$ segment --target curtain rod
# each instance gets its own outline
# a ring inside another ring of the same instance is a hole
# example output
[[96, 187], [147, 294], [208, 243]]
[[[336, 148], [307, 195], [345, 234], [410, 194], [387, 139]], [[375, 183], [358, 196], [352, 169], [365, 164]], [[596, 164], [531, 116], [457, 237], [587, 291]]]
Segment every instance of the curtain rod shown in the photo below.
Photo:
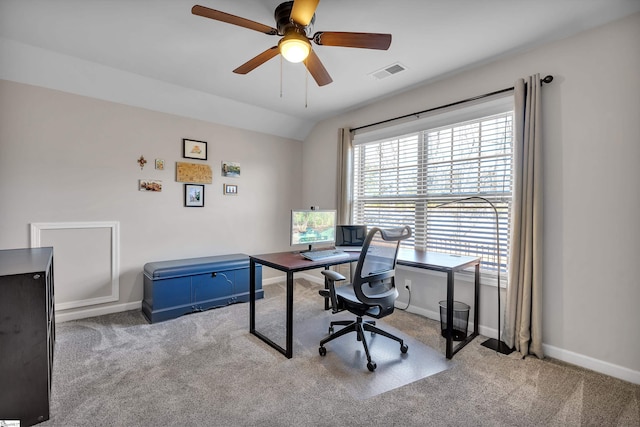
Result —
[[[514, 87], [511, 87], [480, 95], [444, 105], [400, 116], [393, 118], [362, 126], [350, 129], [351, 132], [370, 127], [414, 116], [450, 107], [469, 102], [514, 90]], [[540, 80], [541, 84], [550, 83], [554, 80], [552, 75], [548, 75]]]

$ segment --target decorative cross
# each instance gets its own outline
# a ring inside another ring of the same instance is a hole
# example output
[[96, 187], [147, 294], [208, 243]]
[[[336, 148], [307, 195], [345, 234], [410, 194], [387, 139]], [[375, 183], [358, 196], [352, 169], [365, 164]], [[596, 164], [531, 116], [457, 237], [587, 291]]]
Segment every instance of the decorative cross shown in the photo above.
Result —
[[142, 154], [139, 159], [137, 161], [139, 164], [141, 168], [142, 171], [144, 167], [147, 162], [146, 158], [145, 160]]

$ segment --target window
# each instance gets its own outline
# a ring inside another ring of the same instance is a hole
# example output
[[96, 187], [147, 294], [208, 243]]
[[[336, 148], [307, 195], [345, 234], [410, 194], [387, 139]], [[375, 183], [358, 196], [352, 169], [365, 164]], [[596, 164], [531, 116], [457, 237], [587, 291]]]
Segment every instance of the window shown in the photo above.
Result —
[[[397, 136], [387, 136], [381, 139], [359, 143], [358, 138], [354, 138], [353, 201], [353, 223], [389, 227], [407, 224], [415, 231], [412, 239], [402, 243], [421, 249], [482, 257], [483, 271], [506, 273], [512, 193], [512, 154], [513, 114], [510, 106], [501, 112], [436, 127], [425, 124], [424, 128]], [[499, 220], [500, 264], [496, 256], [496, 214], [489, 203], [475, 199], [439, 207], [445, 203], [472, 196], [485, 198], [496, 206]]]

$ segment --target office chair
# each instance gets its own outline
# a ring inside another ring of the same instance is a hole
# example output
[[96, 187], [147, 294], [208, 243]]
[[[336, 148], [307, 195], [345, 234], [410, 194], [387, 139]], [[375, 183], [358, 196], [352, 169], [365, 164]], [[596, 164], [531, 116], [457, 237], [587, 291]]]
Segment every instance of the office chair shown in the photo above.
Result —
[[[387, 229], [373, 228], [367, 234], [356, 268], [353, 280], [351, 284], [336, 287], [336, 283], [347, 279], [337, 271], [323, 270], [328, 288], [320, 291], [320, 295], [326, 298], [330, 298], [333, 313], [347, 310], [358, 317], [352, 321], [332, 321], [329, 328], [329, 336], [320, 341], [319, 353], [322, 357], [326, 355], [325, 343], [351, 332], [356, 332], [358, 341], [362, 342], [367, 359], [367, 368], [373, 372], [377, 366], [371, 358], [365, 336], [364, 331], [381, 335], [399, 342], [401, 352], [406, 353], [409, 349], [402, 339], [380, 329], [375, 326], [375, 321], [363, 321], [364, 315], [378, 319], [393, 313], [394, 309], [394, 303], [398, 295], [394, 279], [396, 262], [400, 241], [409, 238], [411, 234], [411, 229], [408, 225], [400, 228]], [[335, 325], [345, 326], [338, 331], [334, 332]]]

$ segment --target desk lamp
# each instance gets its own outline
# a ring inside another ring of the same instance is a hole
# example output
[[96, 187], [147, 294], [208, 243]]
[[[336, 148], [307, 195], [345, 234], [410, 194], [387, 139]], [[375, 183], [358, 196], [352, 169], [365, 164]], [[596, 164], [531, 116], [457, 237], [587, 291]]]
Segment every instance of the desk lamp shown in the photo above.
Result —
[[485, 198], [477, 196], [472, 196], [470, 197], [462, 198], [435, 206], [435, 208], [438, 208], [453, 204], [471, 200], [480, 200], [485, 202], [491, 206], [495, 214], [496, 236], [496, 247], [498, 263], [498, 268], [497, 281], [498, 287], [497, 292], [498, 314], [498, 339], [491, 338], [480, 344], [499, 353], [507, 355], [513, 352], [513, 349], [509, 348], [506, 343], [500, 340], [501, 328], [501, 318], [500, 277], [500, 273], [499, 269], [500, 263], [500, 251], [499, 228], [499, 219], [497, 210], [494, 204]]

